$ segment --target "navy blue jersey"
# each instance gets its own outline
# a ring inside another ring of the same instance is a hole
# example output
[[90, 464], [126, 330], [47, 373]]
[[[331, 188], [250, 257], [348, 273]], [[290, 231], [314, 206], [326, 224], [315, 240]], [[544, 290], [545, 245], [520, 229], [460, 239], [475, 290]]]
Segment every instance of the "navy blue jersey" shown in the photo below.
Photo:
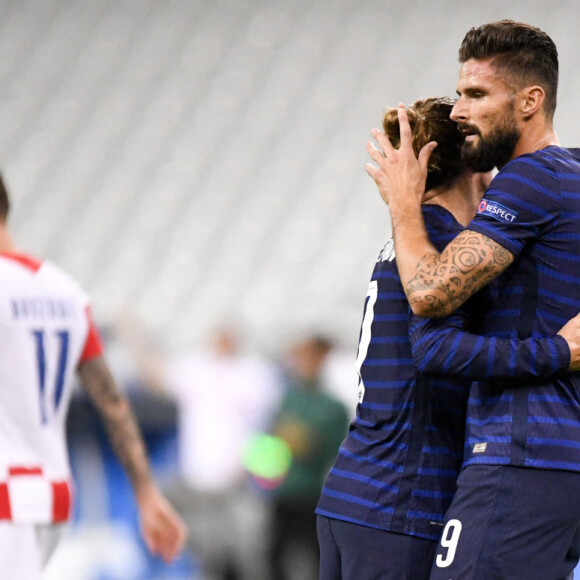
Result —
[[[554, 334], [564, 323], [580, 311], [580, 151], [551, 146], [537, 152], [519, 157], [507, 164], [493, 180], [480, 205], [476, 216], [468, 228], [491, 238], [516, 256], [514, 263], [490, 285], [490, 299], [487, 306], [483, 333], [489, 336], [505, 338], [540, 337]], [[531, 380], [475, 383], [469, 400], [466, 463], [500, 464], [580, 471], [580, 373], [558, 375], [547, 382]]]
[[[539, 349], [510, 340], [483, 339], [465, 332], [474, 316], [471, 312], [481, 313], [482, 307], [472, 301], [448, 319], [441, 319], [437, 324], [448, 324], [438, 348], [425, 347], [430, 321], [412, 316], [397, 271], [392, 240], [381, 251], [373, 272], [365, 305], [357, 361], [360, 371], [359, 402], [357, 413], [323, 489], [317, 510], [320, 515], [386, 530], [414, 535], [434, 540], [438, 539], [444, 514], [454, 494], [456, 478], [463, 459], [465, 412], [471, 381], [418, 371], [414, 363], [430, 365], [436, 359], [443, 361], [450, 375], [488, 377], [506, 376], [513, 360], [513, 373], [519, 376], [527, 372], [531, 366], [546, 374], [565, 368], [569, 365], [569, 350], [565, 340], [554, 341], [554, 348], [546, 346]], [[439, 205], [424, 205], [423, 214], [431, 241], [440, 250], [463, 229], [450, 213]], [[410, 324], [414, 330], [419, 346], [413, 352], [409, 335]], [[495, 364], [487, 364], [497, 350], [505, 355]], [[534, 354], [533, 360], [517, 356], [518, 348]]]

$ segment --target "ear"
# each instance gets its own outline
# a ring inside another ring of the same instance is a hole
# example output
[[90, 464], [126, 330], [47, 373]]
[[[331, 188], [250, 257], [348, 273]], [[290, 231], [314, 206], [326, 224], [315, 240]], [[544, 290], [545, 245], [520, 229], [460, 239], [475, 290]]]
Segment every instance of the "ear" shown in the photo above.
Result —
[[524, 120], [527, 120], [532, 117], [542, 109], [545, 99], [545, 93], [542, 87], [536, 85], [522, 89], [519, 96], [520, 112]]

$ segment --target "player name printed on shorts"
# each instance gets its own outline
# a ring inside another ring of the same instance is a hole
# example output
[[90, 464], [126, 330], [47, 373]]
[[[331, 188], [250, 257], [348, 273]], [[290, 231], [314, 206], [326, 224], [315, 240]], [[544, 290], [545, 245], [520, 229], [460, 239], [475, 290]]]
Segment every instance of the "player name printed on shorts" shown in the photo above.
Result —
[[474, 444], [473, 449], [473, 453], [484, 453], [486, 450], [487, 446], [487, 442], [482, 442], [484, 443], [478, 443]]

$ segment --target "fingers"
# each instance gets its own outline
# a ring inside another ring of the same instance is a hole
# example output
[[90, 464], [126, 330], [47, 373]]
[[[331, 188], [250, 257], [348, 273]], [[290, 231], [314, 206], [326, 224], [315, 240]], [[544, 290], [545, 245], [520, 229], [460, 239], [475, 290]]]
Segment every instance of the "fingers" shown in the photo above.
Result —
[[167, 521], [163, 530], [159, 530], [157, 541], [157, 546], [158, 552], [166, 563], [170, 563], [172, 561], [181, 553], [184, 548], [187, 534], [184, 526], [181, 521], [171, 519], [170, 521]]
[[[371, 159], [378, 165], [376, 166], [369, 162], [365, 164], [365, 169], [368, 175], [376, 181], [378, 177], [380, 169], [381, 164], [385, 159], [385, 155], [379, 150], [376, 147], [370, 140], [366, 145], [366, 149]], [[373, 130], [373, 136], [375, 131], [379, 130]]]
[[177, 529], [159, 529], [144, 539], [148, 548], [152, 555], [159, 556], [167, 563], [174, 561], [184, 548], [185, 542], [185, 533]]
[[434, 141], [428, 143], [421, 149], [419, 153], [418, 160], [420, 164], [423, 168], [427, 169], [429, 159], [432, 153], [436, 148], [438, 144]]
[[370, 157], [378, 164], [383, 160], [385, 156], [384, 156], [382, 152], [377, 149], [373, 143], [369, 141], [366, 145], [366, 149]]
[[365, 170], [368, 175], [376, 181], [378, 178], [378, 170], [375, 166], [370, 163], [366, 163], [365, 166]]
[[151, 554], [159, 556], [167, 563], [173, 561], [183, 550], [187, 536], [187, 530], [185, 524], [172, 507], [163, 497], [155, 494], [142, 511], [142, 536]]
[[[373, 160], [378, 163], [381, 157], [387, 157], [397, 150], [384, 133], [378, 129], [374, 128], [370, 132], [383, 151], [379, 151], [372, 142], [367, 143], [367, 151]], [[399, 102], [398, 112], [400, 135], [400, 143], [399, 150], [406, 148], [412, 148], [412, 134], [406, 110], [403, 104]]]
[[[372, 136], [377, 142], [386, 156], [392, 153], [395, 149], [389, 140], [383, 132], [378, 129], [374, 128], [371, 132]], [[368, 151], [368, 144], [367, 149]]]
[[[406, 110], [404, 104], [399, 103], [398, 110], [398, 114], [400, 133], [400, 149], [407, 147], [412, 148], [412, 133]], [[437, 146], [437, 142], [433, 141], [426, 144], [419, 153], [418, 160], [422, 167], [426, 168], [429, 159], [433, 151]]]
[[159, 546], [159, 554], [164, 561], [164, 562], [168, 564], [174, 561], [180, 553], [182, 549], [182, 547], [178, 545], [177, 541], [173, 540], [172, 542], [167, 542], [164, 544]]
[[371, 141], [367, 142], [366, 149], [371, 161], [365, 164], [366, 173], [375, 181], [382, 199], [390, 206], [391, 201], [405, 203], [408, 199], [414, 203], [421, 200], [424, 193], [425, 181], [428, 160], [436, 145], [435, 141], [425, 145], [417, 157], [413, 148], [413, 137], [406, 110], [403, 104], [399, 104], [397, 111], [400, 129], [400, 143], [397, 149], [384, 133], [375, 128], [371, 132], [376, 144]]
[[400, 136], [400, 148], [412, 147], [412, 134], [407, 114], [405, 107], [403, 103], [399, 103], [398, 109], [398, 113]]

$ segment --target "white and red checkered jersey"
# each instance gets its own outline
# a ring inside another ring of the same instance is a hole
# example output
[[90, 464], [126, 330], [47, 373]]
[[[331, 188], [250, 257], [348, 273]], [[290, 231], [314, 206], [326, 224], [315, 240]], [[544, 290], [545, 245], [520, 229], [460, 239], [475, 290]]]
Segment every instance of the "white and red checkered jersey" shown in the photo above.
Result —
[[71, 507], [71, 480], [65, 435], [65, 420], [73, 388], [75, 372], [80, 362], [102, 354], [101, 343], [90, 314], [88, 297], [73, 279], [49, 262], [41, 262], [21, 254], [0, 254], [0, 519], [31, 523], [47, 523], [67, 520]]

